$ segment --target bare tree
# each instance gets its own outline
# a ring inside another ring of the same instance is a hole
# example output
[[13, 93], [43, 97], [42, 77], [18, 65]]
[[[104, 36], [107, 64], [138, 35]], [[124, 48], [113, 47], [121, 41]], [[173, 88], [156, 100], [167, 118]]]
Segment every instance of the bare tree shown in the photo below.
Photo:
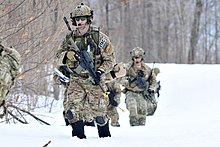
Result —
[[195, 10], [194, 13], [194, 17], [191, 29], [190, 47], [189, 54], [188, 63], [192, 64], [195, 63], [196, 51], [196, 47], [198, 42], [199, 36], [199, 35], [200, 19], [202, 11], [203, 5], [202, 0], [196, 0]]

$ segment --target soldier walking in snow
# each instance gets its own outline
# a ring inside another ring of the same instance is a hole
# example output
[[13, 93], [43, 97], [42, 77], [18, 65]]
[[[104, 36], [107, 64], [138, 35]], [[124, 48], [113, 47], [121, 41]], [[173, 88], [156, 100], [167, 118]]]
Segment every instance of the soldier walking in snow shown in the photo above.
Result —
[[129, 117], [130, 125], [132, 126], [136, 126], [145, 125], [146, 121], [146, 117], [151, 109], [150, 109], [152, 102], [156, 104], [156, 101], [152, 100], [152, 95], [154, 98], [154, 95], [157, 89], [157, 85], [156, 76], [152, 69], [143, 62], [143, 57], [145, 53], [143, 49], [139, 47], [135, 47], [130, 53], [132, 58], [132, 62], [128, 63], [125, 65], [126, 71], [126, 75], [125, 77], [121, 79], [122, 85], [126, 88], [122, 91], [125, 93], [126, 97], [126, 108], [128, 109], [129, 113]]
[[[99, 137], [111, 137], [109, 126], [109, 121], [107, 115], [107, 107], [109, 103], [109, 99], [105, 95], [105, 91], [107, 91], [107, 88], [103, 79], [103, 75], [108, 72], [113, 68], [114, 60], [114, 50], [110, 41], [108, 37], [103, 33], [98, 28], [91, 25], [93, 17], [93, 12], [87, 5], [81, 4], [74, 8], [73, 12], [70, 15], [71, 20], [73, 25], [76, 29], [67, 34], [66, 37], [57, 53], [57, 58], [61, 60], [61, 64], [57, 67], [62, 70], [64, 74], [66, 74], [69, 79], [68, 85], [66, 89], [65, 96], [65, 102], [64, 102], [66, 118], [72, 127], [72, 137], [76, 136], [81, 139], [86, 138], [84, 131], [84, 122], [90, 122], [95, 121], [97, 125]], [[61, 77], [59, 80], [63, 82]]]

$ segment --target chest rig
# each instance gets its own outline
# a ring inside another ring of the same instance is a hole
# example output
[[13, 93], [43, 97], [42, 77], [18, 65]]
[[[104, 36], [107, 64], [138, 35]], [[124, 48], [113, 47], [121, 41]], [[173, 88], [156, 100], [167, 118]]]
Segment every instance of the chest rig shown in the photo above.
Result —
[[74, 39], [76, 45], [78, 46], [79, 50], [86, 50], [89, 54], [93, 62], [96, 71], [98, 69], [103, 62], [103, 60], [101, 54], [101, 49], [99, 47], [99, 28], [91, 27], [89, 32], [88, 32], [82, 36], [80, 36], [74, 35], [73, 39]]

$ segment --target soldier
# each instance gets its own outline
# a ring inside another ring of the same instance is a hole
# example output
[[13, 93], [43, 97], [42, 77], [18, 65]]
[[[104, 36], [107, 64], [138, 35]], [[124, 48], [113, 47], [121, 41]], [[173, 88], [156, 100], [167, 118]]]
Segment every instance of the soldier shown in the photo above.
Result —
[[109, 90], [107, 91], [111, 91], [113, 92], [109, 94], [110, 99], [109, 97], [110, 104], [109, 102], [108, 108], [107, 111], [108, 109], [107, 115], [110, 117], [111, 121], [111, 126], [116, 127], [120, 127], [119, 120], [119, 115], [117, 110], [117, 106], [118, 106], [120, 102], [121, 92], [120, 84], [115, 80], [109, 83], [107, 83], [107, 86]]
[[5, 47], [2, 43], [3, 38], [1, 36], [0, 41], [0, 111], [2, 111], [0, 115], [0, 118], [4, 118], [3, 117], [6, 113], [7, 108], [5, 99], [10, 89], [13, 85], [17, 76], [19, 75], [19, 71], [20, 55], [14, 48], [10, 47]]
[[[68, 85], [66, 89], [65, 95], [65, 99], [64, 104], [66, 117], [68, 121], [72, 127], [72, 137], [76, 136], [81, 139], [86, 138], [84, 131], [84, 122], [91, 122], [95, 120], [98, 130], [99, 137], [111, 137], [109, 129], [109, 121], [106, 113], [109, 100], [103, 95], [103, 91], [106, 91], [107, 87], [106, 87], [102, 77], [105, 73], [110, 71], [113, 67], [114, 55], [113, 56], [114, 50], [110, 41], [108, 37], [103, 33], [98, 28], [91, 25], [93, 16], [93, 11], [86, 5], [83, 4], [76, 6], [70, 16], [72, 24], [76, 29], [69, 34], [67, 34], [60, 48], [57, 53], [57, 57], [60, 61], [59, 69], [62, 68], [64, 72], [69, 79]], [[92, 69], [93, 76], [91, 75], [91, 71], [84, 67], [85, 66], [84, 61], [82, 58], [82, 53], [88, 57], [87, 59], [91, 59], [91, 64]], [[64, 78], [59, 78], [63, 82]]]
[[[132, 126], [136, 126], [145, 125], [146, 120], [146, 116], [148, 113], [148, 107], [149, 103], [148, 99], [150, 99], [150, 95], [155, 93], [156, 89], [157, 82], [156, 81], [156, 76], [154, 72], [152, 72], [151, 68], [144, 63], [143, 61], [143, 57], [145, 53], [143, 49], [139, 47], [135, 47], [130, 53], [132, 57], [132, 62], [128, 63], [125, 65], [126, 71], [126, 76], [120, 81], [125, 88], [123, 91], [125, 94], [126, 98], [125, 103], [126, 101], [126, 108], [128, 109], [129, 113], [129, 117], [130, 125]], [[147, 91], [147, 96], [143, 93]]]

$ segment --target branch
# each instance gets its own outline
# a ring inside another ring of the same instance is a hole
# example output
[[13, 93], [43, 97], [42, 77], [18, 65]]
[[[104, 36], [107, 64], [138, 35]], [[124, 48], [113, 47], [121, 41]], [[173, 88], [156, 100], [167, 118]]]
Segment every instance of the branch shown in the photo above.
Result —
[[[43, 123], [47, 125], [51, 125], [50, 124], [37, 117], [31, 113], [25, 110], [13, 105], [8, 105], [8, 107], [11, 107], [17, 109], [15, 110], [19, 110], [23, 112], [28, 114], [34, 118], [38, 121]], [[17, 121], [19, 119], [11, 113], [8, 114], [12, 115]], [[19, 122], [21, 122], [20, 120]], [[26, 124], [27, 124], [27, 123], [26, 122]]]
[[9, 114], [15, 119], [21, 123], [25, 124], [29, 124], [27, 123], [29, 122], [23, 121], [13, 114], [12, 112], [8, 111], [8, 115]]
[[42, 147], [47, 147], [51, 142], [51, 141], [51, 140], [47, 142], [49, 143], [47, 143]]

